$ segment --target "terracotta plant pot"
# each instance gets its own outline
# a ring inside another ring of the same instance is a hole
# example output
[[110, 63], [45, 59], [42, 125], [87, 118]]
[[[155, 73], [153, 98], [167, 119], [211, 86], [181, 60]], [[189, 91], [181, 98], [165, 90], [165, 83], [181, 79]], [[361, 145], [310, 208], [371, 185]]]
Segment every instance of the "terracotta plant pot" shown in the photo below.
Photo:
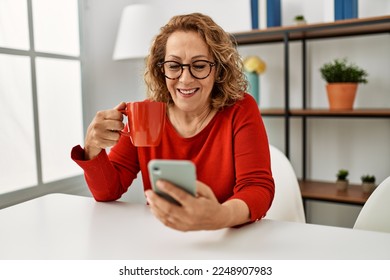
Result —
[[331, 83], [326, 85], [327, 92], [330, 110], [352, 110], [356, 94], [358, 83]]

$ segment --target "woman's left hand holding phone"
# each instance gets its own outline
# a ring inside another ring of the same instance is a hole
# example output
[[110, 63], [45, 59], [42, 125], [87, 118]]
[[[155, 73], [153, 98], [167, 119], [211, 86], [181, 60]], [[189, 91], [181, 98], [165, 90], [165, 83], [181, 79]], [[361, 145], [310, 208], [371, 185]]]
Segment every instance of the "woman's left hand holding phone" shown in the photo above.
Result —
[[226, 207], [218, 202], [214, 194], [210, 188], [202, 182], [198, 181], [196, 183], [197, 196], [195, 197], [172, 184], [166, 181], [159, 180], [157, 183], [158, 188], [171, 196], [181, 204], [181, 206], [168, 201], [151, 190], [146, 191], [145, 193], [152, 212], [159, 220], [167, 226], [181, 231], [200, 230], [208, 230], [222, 228], [226, 226], [226, 222], [228, 221]]
[[94, 118], [88, 127], [85, 139], [85, 144], [84, 148], [85, 154], [85, 159], [88, 160], [92, 159], [98, 155], [103, 149], [113, 146], [119, 141], [120, 135], [119, 131], [120, 131], [124, 128], [123, 119], [123, 114], [118, 110], [122, 110], [126, 108], [126, 102], [122, 102], [115, 107], [115, 108], [108, 110], [101, 111], [97, 112]]

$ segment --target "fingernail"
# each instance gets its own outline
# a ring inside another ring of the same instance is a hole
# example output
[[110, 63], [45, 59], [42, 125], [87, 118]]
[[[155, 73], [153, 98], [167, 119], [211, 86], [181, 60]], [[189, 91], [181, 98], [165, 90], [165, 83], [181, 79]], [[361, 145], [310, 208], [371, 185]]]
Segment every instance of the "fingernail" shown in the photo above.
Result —
[[148, 190], [146, 191], [145, 192], [146, 199], [149, 203], [149, 197], [151, 190]]

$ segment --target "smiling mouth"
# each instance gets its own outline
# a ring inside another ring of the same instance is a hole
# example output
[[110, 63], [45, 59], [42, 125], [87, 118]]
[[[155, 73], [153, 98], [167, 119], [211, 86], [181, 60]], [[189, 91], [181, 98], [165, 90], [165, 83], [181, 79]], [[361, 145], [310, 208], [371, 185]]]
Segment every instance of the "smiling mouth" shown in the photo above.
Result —
[[178, 92], [183, 96], [189, 97], [190, 96], [194, 95], [198, 90], [199, 89], [195, 88], [193, 89], [177, 89]]

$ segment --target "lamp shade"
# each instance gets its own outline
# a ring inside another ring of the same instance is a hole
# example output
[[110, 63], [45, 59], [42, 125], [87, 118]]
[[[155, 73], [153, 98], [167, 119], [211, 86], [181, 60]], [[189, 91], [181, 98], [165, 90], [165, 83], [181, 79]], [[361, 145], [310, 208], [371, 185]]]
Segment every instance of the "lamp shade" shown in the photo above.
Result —
[[143, 58], [147, 56], [154, 37], [159, 33], [159, 29], [168, 22], [171, 17], [178, 14], [197, 12], [208, 14], [220, 25], [228, 32], [245, 31], [251, 29], [250, 12], [250, 1], [223, 0], [143, 0], [143, 3], [134, 3], [126, 6], [122, 12], [113, 55], [113, 60], [118, 60], [139, 58]]
[[117, 36], [113, 56], [114, 60], [130, 59], [139, 58], [143, 58], [147, 56], [153, 38], [157, 33], [163, 22], [160, 18], [155, 8], [150, 4], [133, 4], [124, 8], [121, 17]]

